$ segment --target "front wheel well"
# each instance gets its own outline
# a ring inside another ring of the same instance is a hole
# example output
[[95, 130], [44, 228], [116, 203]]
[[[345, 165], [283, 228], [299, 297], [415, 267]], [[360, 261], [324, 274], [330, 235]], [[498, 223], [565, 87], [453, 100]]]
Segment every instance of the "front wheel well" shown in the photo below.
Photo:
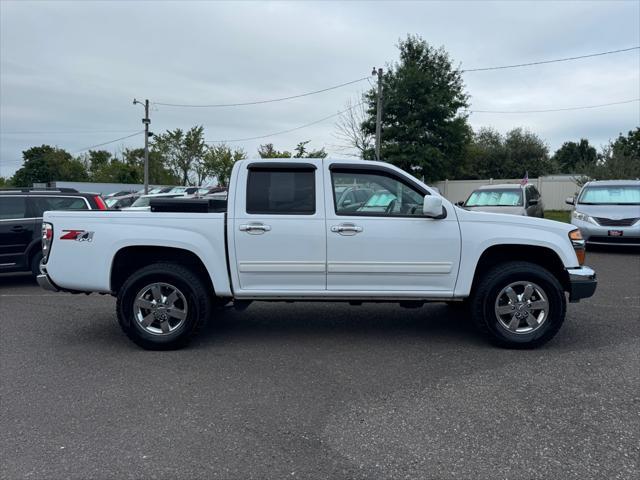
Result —
[[201, 278], [207, 288], [210, 288], [210, 292], [214, 295], [214, 287], [210, 276], [202, 261], [195, 253], [184, 249], [171, 247], [149, 246], [132, 246], [123, 248], [116, 253], [111, 266], [110, 283], [112, 293], [116, 294], [130, 275], [140, 269], [151, 264], [160, 262], [167, 263], [175, 263], [189, 268]]
[[555, 251], [546, 247], [527, 245], [495, 245], [486, 249], [482, 254], [476, 266], [471, 292], [474, 292], [482, 275], [495, 266], [499, 264], [511, 261], [523, 261], [536, 264], [546, 269], [556, 277], [565, 291], [569, 291], [570, 287], [569, 276], [562, 261]]

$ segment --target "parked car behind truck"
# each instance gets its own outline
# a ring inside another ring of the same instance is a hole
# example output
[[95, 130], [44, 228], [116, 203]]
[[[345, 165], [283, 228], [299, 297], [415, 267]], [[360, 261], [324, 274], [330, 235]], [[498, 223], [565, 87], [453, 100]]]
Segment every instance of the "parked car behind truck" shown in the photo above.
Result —
[[30, 271], [35, 275], [40, 274], [40, 265], [43, 257], [41, 247], [42, 217], [44, 211], [51, 210], [73, 210], [77, 211], [98, 209], [104, 211], [107, 207], [98, 193], [82, 193], [70, 188], [51, 189], [33, 188], [16, 188], [14, 189], [0, 189], [0, 273], [9, 272]]
[[536, 187], [532, 185], [502, 184], [482, 186], [472, 192], [469, 197], [461, 206], [476, 211], [480, 211], [536, 217], [544, 218], [544, 204], [541, 196]]
[[567, 198], [566, 203], [575, 206], [571, 216], [571, 223], [579, 228], [587, 244], [600, 245], [640, 246], [640, 180], [610, 180], [608, 181], [593, 181], [585, 184], [577, 196]]
[[[542, 219], [468, 211], [454, 206], [423, 183], [398, 168], [379, 162], [308, 159], [292, 161], [241, 160], [232, 169], [226, 210], [224, 200], [192, 199], [152, 199], [149, 211], [93, 212], [46, 212], [43, 239], [46, 262], [38, 283], [48, 290], [109, 293], [117, 297], [117, 314], [120, 325], [129, 338], [144, 348], [167, 349], [185, 346], [208, 318], [222, 314], [215, 307], [232, 302], [241, 310], [253, 301], [296, 301], [395, 302], [411, 308], [430, 301], [467, 302], [476, 325], [496, 344], [511, 347], [535, 347], [551, 339], [560, 328], [566, 315], [566, 292], [572, 302], [591, 296], [596, 288], [595, 272], [584, 264], [584, 243], [577, 228], [567, 224]], [[346, 185], [370, 189], [374, 194], [357, 208], [337, 204], [337, 188]], [[73, 239], [66, 232], [75, 232]]]

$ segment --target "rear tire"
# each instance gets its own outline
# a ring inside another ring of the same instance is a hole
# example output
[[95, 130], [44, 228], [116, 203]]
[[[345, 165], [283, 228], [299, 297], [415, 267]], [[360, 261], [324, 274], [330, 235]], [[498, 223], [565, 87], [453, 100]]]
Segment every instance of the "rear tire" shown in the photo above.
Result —
[[533, 263], [517, 261], [497, 265], [482, 276], [472, 298], [471, 312], [475, 325], [496, 345], [508, 348], [534, 348], [542, 345], [554, 337], [564, 322], [566, 311], [566, 300], [564, 291], [557, 278], [547, 270]]
[[41, 266], [43, 259], [43, 255], [42, 251], [38, 251], [31, 259], [30, 268], [33, 275], [36, 276], [40, 275], [42, 273]]
[[186, 346], [199, 331], [208, 319], [212, 311], [212, 294], [198, 275], [193, 271], [178, 264], [170, 263], [156, 263], [143, 268], [135, 272], [127, 279], [118, 292], [116, 305], [118, 321], [125, 334], [135, 343], [143, 348], [151, 350], [165, 350], [178, 349]]

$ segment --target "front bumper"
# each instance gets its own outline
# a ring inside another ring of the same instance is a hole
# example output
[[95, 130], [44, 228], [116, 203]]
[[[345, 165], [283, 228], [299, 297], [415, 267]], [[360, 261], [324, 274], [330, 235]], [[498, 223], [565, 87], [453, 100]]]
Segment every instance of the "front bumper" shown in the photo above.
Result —
[[[588, 244], [597, 245], [615, 245], [640, 246], [640, 222], [630, 226], [606, 226], [596, 225], [592, 223], [572, 218], [571, 223], [575, 226], [580, 229], [583, 238]], [[622, 236], [609, 236], [610, 230], [617, 230], [622, 232]]]
[[583, 267], [567, 269], [569, 276], [569, 284], [570, 288], [569, 293], [569, 301], [573, 303], [577, 302], [581, 299], [591, 297], [595, 292], [597, 285], [596, 273], [592, 268], [585, 266], [581, 266]]
[[57, 292], [60, 291], [58, 287], [54, 284], [48, 276], [47, 274], [41, 274], [37, 276], [37, 282], [39, 286], [46, 290]]

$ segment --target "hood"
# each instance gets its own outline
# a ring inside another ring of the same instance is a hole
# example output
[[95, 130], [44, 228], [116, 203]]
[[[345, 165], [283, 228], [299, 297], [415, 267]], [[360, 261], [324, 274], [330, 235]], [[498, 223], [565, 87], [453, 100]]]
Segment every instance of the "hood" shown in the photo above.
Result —
[[598, 217], [612, 219], [616, 220], [628, 218], [640, 218], [640, 205], [600, 205], [576, 204], [575, 210], [593, 217]]
[[496, 223], [523, 227], [535, 230], [543, 230], [556, 232], [564, 235], [577, 228], [570, 224], [541, 218], [499, 213], [494, 213], [482, 211], [468, 210], [462, 208], [456, 207], [456, 212], [460, 222]]
[[468, 210], [474, 212], [485, 212], [506, 214], [515, 215], [524, 215], [525, 211], [524, 207], [520, 206], [479, 206], [477, 207], [462, 207]]

